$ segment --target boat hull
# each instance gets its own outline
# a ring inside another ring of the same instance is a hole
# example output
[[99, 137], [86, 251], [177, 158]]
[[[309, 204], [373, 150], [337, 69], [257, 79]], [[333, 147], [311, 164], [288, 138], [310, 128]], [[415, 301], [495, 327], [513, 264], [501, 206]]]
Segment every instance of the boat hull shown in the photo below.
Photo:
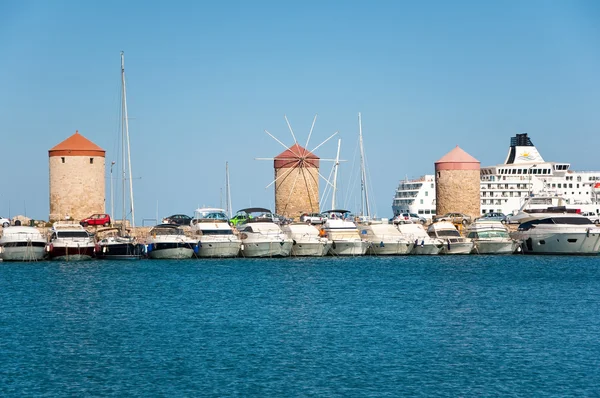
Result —
[[0, 258], [4, 261], [38, 261], [44, 259], [46, 254], [45, 247], [45, 243], [38, 246], [27, 245], [21, 246], [2, 246], [2, 253]]
[[90, 260], [94, 257], [95, 253], [95, 246], [82, 246], [78, 247], [60, 246], [52, 245], [50, 250], [48, 256], [51, 260], [66, 261], [85, 261]]
[[436, 255], [440, 254], [441, 250], [442, 250], [441, 245], [432, 243], [423, 243], [425, 244], [414, 245], [411, 254], [418, 255]]
[[148, 255], [150, 259], [191, 259], [194, 255], [194, 249], [187, 247], [173, 247], [171, 248], [155, 248], [150, 251]]
[[292, 247], [291, 251], [291, 255], [295, 256], [318, 257], [325, 256], [328, 252], [333, 242], [296, 242]]
[[112, 260], [132, 260], [141, 259], [144, 255], [144, 249], [143, 245], [139, 244], [129, 243], [110, 243], [104, 245], [100, 243], [100, 250], [97, 254], [97, 257], [101, 259]]
[[521, 240], [521, 249], [524, 254], [540, 254], [563, 255], [597, 255], [600, 249], [600, 229], [596, 228], [589, 232], [543, 233], [541, 230], [540, 233], [515, 233], [513, 238]]
[[473, 249], [474, 245], [472, 242], [458, 242], [449, 244], [445, 243], [440, 252], [440, 254], [449, 255], [461, 255], [470, 254]]
[[352, 240], [348, 241], [340, 240], [334, 240], [329, 251], [329, 254], [335, 256], [361, 256], [365, 254], [369, 246], [368, 242], [360, 240]]
[[241, 245], [241, 241], [216, 241], [204, 240], [200, 239], [198, 246], [198, 257], [207, 258], [216, 258], [235, 257], [239, 255]]
[[253, 242], [243, 242], [241, 247], [240, 254], [243, 257], [286, 257], [290, 256], [293, 242], [290, 240], [285, 240], [283, 241], [275, 241]]
[[519, 242], [511, 240], [474, 240], [474, 244], [473, 253], [480, 254], [511, 254], [515, 252], [519, 246]]
[[378, 242], [380, 243], [370, 242], [367, 252], [372, 255], [403, 255], [410, 254], [414, 244], [405, 242], [394, 242]]

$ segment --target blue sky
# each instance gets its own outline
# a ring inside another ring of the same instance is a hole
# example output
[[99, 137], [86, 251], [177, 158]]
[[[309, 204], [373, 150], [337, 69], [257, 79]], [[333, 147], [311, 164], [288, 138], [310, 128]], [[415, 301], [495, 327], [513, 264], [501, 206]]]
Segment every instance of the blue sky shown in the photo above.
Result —
[[[398, 180], [433, 173], [434, 162], [458, 144], [485, 166], [504, 162], [511, 135], [527, 131], [546, 160], [567, 161], [577, 170], [598, 170], [600, 141], [600, 3], [593, 1], [531, 1], [424, 1], [346, 1], [92, 2], [0, 1], [0, 123], [3, 175], [0, 196], [0, 216], [23, 214], [42, 220], [48, 217], [48, 150], [78, 130], [107, 151], [107, 165], [117, 158], [121, 49], [125, 54], [137, 224], [143, 219], [178, 213], [192, 214], [197, 205], [224, 205], [225, 162], [229, 161], [233, 208], [274, 205], [273, 188], [264, 189], [273, 179], [272, 163], [253, 159], [277, 155], [284, 149], [264, 132], [265, 128], [290, 146], [293, 142], [283, 116], [287, 115], [301, 144], [305, 143], [314, 115], [319, 114], [309, 150], [337, 130], [342, 139], [339, 205], [356, 211], [360, 201], [356, 181], [357, 115], [361, 111], [373, 206], [378, 216], [391, 217], [391, 203]], [[315, 152], [322, 158], [335, 157], [336, 143], [333, 139]], [[329, 175], [329, 164], [322, 164], [322, 174]], [[107, 211], [110, 206], [107, 181]]]

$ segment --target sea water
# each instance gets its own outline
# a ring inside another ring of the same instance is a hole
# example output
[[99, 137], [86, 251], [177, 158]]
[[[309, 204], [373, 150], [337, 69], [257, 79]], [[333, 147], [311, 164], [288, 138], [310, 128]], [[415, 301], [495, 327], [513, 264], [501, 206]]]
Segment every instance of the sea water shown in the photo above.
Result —
[[409, 257], [286, 259], [250, 259], [118, 262], [114, 261], [14, 263], [0, 263], [0, 396], [233, 396], [256, 397], [329, 396], [349, 397], [370, 396], [600, 396], [600, 257], [507, 256]]

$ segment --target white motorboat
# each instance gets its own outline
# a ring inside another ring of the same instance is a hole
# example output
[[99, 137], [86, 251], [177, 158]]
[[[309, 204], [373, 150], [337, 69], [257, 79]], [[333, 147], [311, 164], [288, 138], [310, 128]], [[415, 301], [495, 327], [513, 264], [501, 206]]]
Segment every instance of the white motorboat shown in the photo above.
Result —
[[414, 245], [414, 241], [408, 239], [396, 228], [392, 224], [384, 223], [371, 222], [364, 225], [359, 225], [361, 232], [365, 232], [363, 235], [369, 244], [368, 253], [375, 255], [399, 255], [410, 254]]
[[323, 225], [323, 229], [328, 237], [332, 242], [329, 254], [337, 256], [357, 256], [364, 255], [369, 247], [369, 243], [362, 238], [355, 223], [344, 217], [350, 212], [346, 210], [330, 210], [325, 212], [327, 219]]
[[26, 226], [11, 226], [3, 229], [2, 237], [0, 239], [0, 254], [3, 261], [33, 261], [42, 260], [46, 253], [45, 249], [47, 241], [45, 237], [41, 234], [37, 228]]
[[96, 244], [93, 237], [79, 224], [60, 222], [55, 222], [50, 232], [50, 241], [46, 248], [49, 258], [53, 260], [70, 261], [76, 261], [89, 260], [96, 255]]
[[440, 221], [432, 224], [428, 227], [428, 233], [430, 237], [442, 240], [443, 244], [440, 254], [469, 254], [473, 249], [474, 245], [471, 239], [462, 237], [457, 229], [451, 222], [445, 221]]
[[198, 249], [198, 245], [196, 240], [186, 235], [180, 226], [173, 224], [159, 224], [151, 229], [147, 247], [148, 256], [153, 259], [186, 259], [194, 257]]
[[290, 255], [293, 243], [292, 239], [286, 236], [276, 221], [270, 210], [262, 208], [249, 208], [238, 211], [238, 214], [243, 213], [247, 214], [247, 218], [237, 226], [242, 243], [240, 251], [240, 255], [244, 257], [286, 257]]
[[145, 253], [144, 245], [138, 242], [136, 238], [127, 234], [122, 227], [118, 228], [114, 227], [98, 231], [97, 235], [102, 236], [98, 243], [99, 245], [99, 249], [96, 255], [98, 259], [117, 260], [134, 260], [141, 259]]
[[[590, 219], [578, 213], [570, 211], [563, 207], [554, 207], [546, 210], [527, 213], [522, 212], [520, 217], [521, 223], [516, 231], [510, 234], [512, 238], [520, 241], [523, 254], [558, 254], [581, 255], [597, 255], [600, 249], [600, 227], [596, 226]], [[529, 214], [528, 219], [523, 216]]]
[[466, 230], [467, 238], [471, 239], [474, 245], [473, 253], [484, 254], [512, 254], [519, 248], [519, 242], [511, 238], [507, 227], [500, 221], [477, 220], [469, 225]]
[[440, 239], [430, 237], [422, 225], [420, 224], [403, 223], [401, 224], [394, 224], [401, 234], [409, 240], [414, 242], [411, 254], [422, 255], [436, 255], [440, 253], [444, 244]]
[[234, 232], [229, 223], [229, 219], [226, 214], [225, 210], [217, 208], [200, 208], [195, 211], [194, 217], [190, 224], [192, 233], [198, 236], [198, 257], [234, 257], [238, 256], [241, 245], [241, 240]]
[[293, 242], [291, 253], [292, 256], [325, 256], [328, 252], [333, 242], [326, 238], [324, 230], [318, 229], [310, 223], [297, 223], [282, 225], [281, 227], [283, 231]]

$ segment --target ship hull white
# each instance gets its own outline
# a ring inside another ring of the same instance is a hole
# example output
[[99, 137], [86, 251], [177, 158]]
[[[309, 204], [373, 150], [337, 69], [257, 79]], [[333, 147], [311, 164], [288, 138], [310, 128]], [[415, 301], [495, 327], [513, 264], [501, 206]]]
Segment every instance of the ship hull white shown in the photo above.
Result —
[[253, 242], [243, 243], [239, 254], [244, 257], [286, 257], [290, 256], [292, 247], [292, 240], [286, 241], [275, 241]]
[[184, 247], [178, 247], [174, 248], [157, 249], [151, 250], [148, 256], [152, 259], [188, 259], [194, 257], [194, 250], [190, 248]]
[[198, 253], [198, 257], [207, 258], [214, 258], [237, 257], [240, 251], [241, 243], [240, 241], [212, 241], [200, 240], [199, 244]]
[[412, 250], [414, 245], [413, 243], [399, 242], [381, 242], [379, 243], [371, 242], [368, 248], [367, 253], [374, 255], [404, 255], [409, 254]]
[[448, 246], [446, 242], [441, 250], [440, 254], [449, 255], [461, 255], [470, 254], [474, 246], [472, 242], [459, 242], [457, 243], [452, 243]]
[[413, 246], [413, 248], [411, 252], [411, 254], [418, 255], [436, 255], [440, 254], [441, 250], [442, 250], [440, 245], [432, 243], [426, 243], [421, 245], [421, 244]]
[[514, 238], [522, 241], [521, 246], [523, 254], [545, 254], [568, 255], [597, 255], [600, 249], [600, 229], [596, 229], [592, 232], [544, 233], [540, 231], [538, 233], [528, 232], [517, 232], [512, 235]]
[[294, 256], [320, 257], [325, 256], [328, 252], [333, 242], [296, 242], [292, 247], [291, 251], [291, 255]]
[[489, 240], [475, 240], [474, 243], [473, 253], [480, 254], [512, 254], [518, 249], [519, 243], [515, 241], [511, 240], [510, 241], [504, 240], [499, 241]]
[[22, 246], [20, 247], [3, 247], [3, 252], [0, 257], [4, 261], [35, 261], [42, 260], [46, 254], [44, 246], [38, 247], [32, 247]]
[[368, 248], [368, 242], [360, 240], [344, 241], [339, 241], [334, 240], [328, 253], [334, 256], [361, 256], [365, 254]]

